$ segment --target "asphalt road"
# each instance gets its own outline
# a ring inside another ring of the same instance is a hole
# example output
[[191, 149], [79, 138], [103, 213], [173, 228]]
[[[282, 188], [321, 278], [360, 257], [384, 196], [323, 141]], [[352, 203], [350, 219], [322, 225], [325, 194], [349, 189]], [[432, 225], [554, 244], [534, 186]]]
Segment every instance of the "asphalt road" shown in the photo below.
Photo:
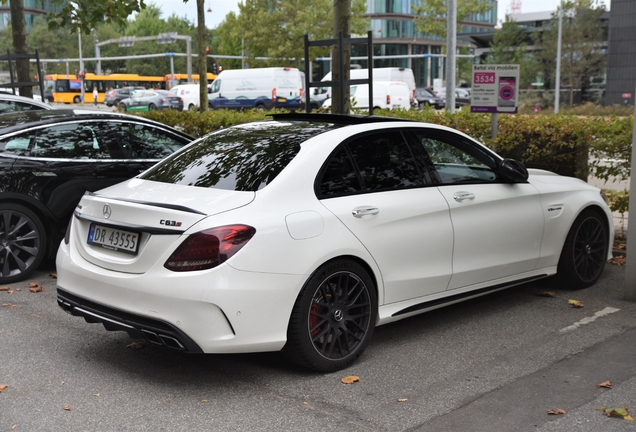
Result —
[[[241, 355], [189, 355], [150, 346], [133, 349], [129, 337], [64, 313], [56, 304], [54, 268], [50, 262], [29, 281], [12, 284], [9, 291], [0, 291], [0, 385], [9, 385], [0, 394], [0, 431], [413, 431], [634, 431], [636, 423], [604, 416], [597, 408], [626, 406], [636, 413], [636, 303], [623, 301], [624, 267], [607, 266], [600, 282], [590, 289], [573, 292], [541, 282], [517, 287], [377, 328], [372, 342], [359, 361], [345, 371], [329, 374], [309, 372], [287, 363], [276, 353]], [[341, 378], [357, 374], [359, 383], [343, 385]], [[40, 283], [44, 289], [36, 294], [29, 291], [28, 282]], [[535, 295], [547, 289], [557, 293], [554, 299]], [[581, 301], [585, 307], [575, 309], [567, 303], [570, 298]], [[566, 409], [565, 415], [547, 415], [551, 409]], [[609, 379], [614, 389], [596, 387]]]

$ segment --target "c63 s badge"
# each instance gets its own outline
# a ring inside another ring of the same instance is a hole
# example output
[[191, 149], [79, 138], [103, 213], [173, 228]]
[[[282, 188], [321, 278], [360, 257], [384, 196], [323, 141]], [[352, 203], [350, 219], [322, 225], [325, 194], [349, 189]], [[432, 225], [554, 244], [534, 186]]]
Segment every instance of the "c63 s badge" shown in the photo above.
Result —
[[165, 220], [164, 219], [160, 220], [160, 222], [161, 225], [169, 226], [180, 227], [182, 224], [182, 222], [171, 220]]

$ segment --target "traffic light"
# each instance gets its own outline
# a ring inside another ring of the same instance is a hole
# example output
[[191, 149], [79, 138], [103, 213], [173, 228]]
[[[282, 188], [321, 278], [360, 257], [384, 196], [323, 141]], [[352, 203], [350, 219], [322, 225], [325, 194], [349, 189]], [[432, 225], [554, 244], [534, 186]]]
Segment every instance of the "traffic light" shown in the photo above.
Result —
[[218, 75], [218, 68], [219, 68], [217, 63], [214, 63], [212, 66], [212, 73], [216, 75], [217, 73]]

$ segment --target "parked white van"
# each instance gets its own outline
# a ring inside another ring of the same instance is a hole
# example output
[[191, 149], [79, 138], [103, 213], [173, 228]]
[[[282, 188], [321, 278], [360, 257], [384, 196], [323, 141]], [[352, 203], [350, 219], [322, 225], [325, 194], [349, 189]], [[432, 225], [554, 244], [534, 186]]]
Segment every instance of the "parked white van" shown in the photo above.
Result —
[[[406, 83], [410, 91], [410, 103], [415, 104], [415, 92], [416, 86], [414, 76], [412, 69], [406, 68], [388, 67], [386, 68], [373, 68], [373, 81], [400, 81]], [[332, 89], [326, 88], [315, 88], [311, 96], [312, 103], [315, 99], [321, 103], [326, 99], [330, 98]], [[350, 69], [350, 79], [368, 79], [368, 69]], [[325, 75], [321, 81], [331, 81], [332, 77], [331, 71]]]
[[235, 70], [224, 69], [212, 83], [208, 97], [210, 107], [214, 109], [247, 109], [252, 108], [263, 109], [280, 108], [297, 109], [301, 108], [301, 97], [303, 85], [300, 71], [295, 68], [272, 67], [272, 68], [241, 69]]
[[200, 89], [200, 84], [180, 84], [175, 86], [170, 89], [170, 93], [171, 93], [182, 98], [184, 103], [183, 106], [183, 110], [191, 110], [198, 109], [200, 105], [200, 97], [199, 93]]
[[[410, 98], [410, 91], [406, 83], [399, 81], [373, 81], [373, 109], [411, 109]], [[369, 111], [369, 99], [368, 95], [369, 87], [368, 83], [350, 86], [351, 108]], [[329, 98], [323, 103], [322, 108], [327, 109], [331, 107], [332, 98]]]

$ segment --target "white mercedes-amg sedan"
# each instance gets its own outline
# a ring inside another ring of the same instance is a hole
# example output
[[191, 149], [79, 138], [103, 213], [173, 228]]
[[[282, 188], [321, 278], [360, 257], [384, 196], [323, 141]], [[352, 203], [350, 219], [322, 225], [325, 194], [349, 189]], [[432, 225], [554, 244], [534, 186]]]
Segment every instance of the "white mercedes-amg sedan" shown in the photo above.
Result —
[[86, 193], [77, 206], [57, 256], [58, 304], [66, 312], [161, 346], [192, 353], [237, 353], [281, 350], [289, 360], [314, 370], [331, 371], [347, 367], [363, 353], [376, 326], [544, 277], [555, 276], [573, 290], [595, 284], [611, 254], [610, 240], [614, 237], [610, 211], [600, 191], [583, 181], [525, 167], [518, 161], [503, 158], [461, 132], [437, 125], [383, 118], [311, 114], [275, 115], [273, 119], [225, 128], [200, 138], [136, 177], [95, 193]]

